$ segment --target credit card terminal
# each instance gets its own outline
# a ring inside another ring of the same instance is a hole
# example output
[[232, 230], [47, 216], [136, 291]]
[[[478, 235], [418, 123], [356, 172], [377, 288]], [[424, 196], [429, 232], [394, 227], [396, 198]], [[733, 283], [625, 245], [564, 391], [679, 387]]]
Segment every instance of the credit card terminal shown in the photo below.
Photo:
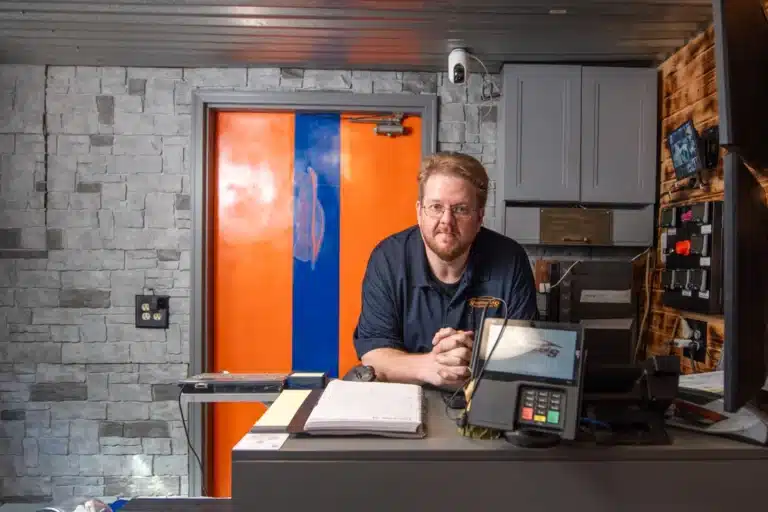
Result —
[[579, 419], [586, 354], [583, 350], [583, 328], [578, 324], [529, 321], [516, 321], [494, 318], [485, 320], [473, 360], [472, 373], [476, 380], [467, 415], [467, 422], [472, 425], [503, 430], [508, 441], [524, 446], [539, 446], [555, 444], [563, 439], [573, 440], [576, 436]]

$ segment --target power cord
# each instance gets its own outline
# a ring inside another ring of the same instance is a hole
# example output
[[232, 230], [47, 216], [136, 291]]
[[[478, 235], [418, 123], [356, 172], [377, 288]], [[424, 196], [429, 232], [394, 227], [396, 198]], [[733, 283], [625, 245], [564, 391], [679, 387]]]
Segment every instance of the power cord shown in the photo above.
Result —
[[178, 398], [178, 403], [181, 420], [182, 424], [185, 434], [188, 445], [189, 450], [192, 452], [196, 459], [200, 470], [201, 476], [201, 490], [204, 497], [208, 495], [206, 488], [204, 474], [205, 473], [201, 459], [192, 444], [183, 411], [183, 407], [181, 402], [182, 392], [180, 391]]
[[470, 375], [451, 395], [444, 399], [446, 416], [459, 422], [464, 421], [463, 419], [468, 408], [469, 402], [465, 397], [464, 411], [458, 418], [452, 418], [449, 412], [450, 404], [455, 402], [456, 397], [461, 391], [466, 393], [466, 389], [472, 378], [472, 373], [475, 367], [479, 350], [479, 345], [481, 342], [485, 319], [489, 308], [495, 299], [504, 305], [504, 314], [507, 315], [508, 309], [507, 303], [502, 299], [495, 297], [484, 296], [479, 298], [486, 300], [486, 304], [483, 309], [480, 320], [478, 329], [476, 335], [469, 367]]
[[[473, 398], [479, 384], [497, 346], [502, 338], [511, 315], [511, 310], [506, 303], [502, 299], [498, 299], [504, 306], [504, 321], [494, 343], [487, 356], [482, 367], [475, 377], [470, 376], [468, 387], [464, 392], [470, 396], [466, 399], [467, 404], [464, 411], [457, 422], [462, 435], [472, 437], [489, 437], [496, 438], [501, 436], [501, 432], [490, 429], [480, 429], [482, 432], [468, 426], [468, 413], [471, 408]], [[482, 336], [473, 353], [473, 369], [476, 364], [482, 342]], [[488, 303], [483, 311], [483, 325], [487, 311]], [[531, 320], [535, 318], [536, 313], [534, 312], [533, 317], [528, 320]]]

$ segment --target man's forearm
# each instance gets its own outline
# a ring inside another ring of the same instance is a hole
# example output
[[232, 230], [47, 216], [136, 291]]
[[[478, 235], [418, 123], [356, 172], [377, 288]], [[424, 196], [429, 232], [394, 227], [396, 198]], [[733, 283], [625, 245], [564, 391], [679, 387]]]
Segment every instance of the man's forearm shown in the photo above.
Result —
[[373, 367], [378, 380], [390, 382], [412, 383], [423, 384], [423, 368], [424, 354], [409, 354], [399, 350], [391, 348], [379, 348], [366, 353], [362, 358], [361, 362], [365, 365]]

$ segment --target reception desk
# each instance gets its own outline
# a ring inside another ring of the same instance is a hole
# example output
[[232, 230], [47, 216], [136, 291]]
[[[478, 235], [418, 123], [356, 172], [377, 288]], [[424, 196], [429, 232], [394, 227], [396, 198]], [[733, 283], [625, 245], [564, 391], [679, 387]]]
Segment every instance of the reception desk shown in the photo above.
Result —
[[670, 428], [674, 444], [663, 446], [599, 446], [580, 444], [544, 449], [516, 448], [503, 440], [489, 441], [461, 437], [454, 422], [446, 414], [444, 403], [437, 394], [427, 394], [427, 437], [423, 439], [292, 437], [278, 450], [233, 449], [232, 457], [232, 510], [249, 510], [256, 506], [286, 510], [350, 510], [358, 508], [381, 510], [450, 510], [524, 506], [540, 512], [558, 509], [600, 511], [719, 511], [761, 502], [768, 468], [768, 448]]

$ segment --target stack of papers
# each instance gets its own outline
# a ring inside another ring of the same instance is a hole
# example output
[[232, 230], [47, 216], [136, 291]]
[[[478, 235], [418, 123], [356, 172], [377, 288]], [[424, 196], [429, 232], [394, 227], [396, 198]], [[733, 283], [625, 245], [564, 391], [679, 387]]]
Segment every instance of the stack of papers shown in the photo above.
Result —
[[355, 435], [366, 434], [396, 437], [424, 437], [424, 407], [423, 390], [419, 385], [411, 384], [334, 380], [329, 383], [308, 418], [304, 426], [304, 431], [311, 434]]

